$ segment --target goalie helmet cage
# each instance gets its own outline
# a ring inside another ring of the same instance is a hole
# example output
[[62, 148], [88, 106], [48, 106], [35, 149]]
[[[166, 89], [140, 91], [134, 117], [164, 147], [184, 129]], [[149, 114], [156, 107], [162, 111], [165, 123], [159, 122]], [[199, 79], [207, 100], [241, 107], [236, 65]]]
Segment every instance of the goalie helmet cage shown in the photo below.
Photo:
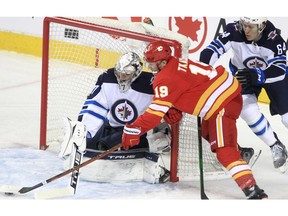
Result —
[[[145, 47], [150, 41], [161, 40], [167, 42], [171, 47], [173, 51], [173, 55], [177, 57], [188, 57], [189, 47], [190, 43], [187, 37], [164, 28], [155, 27], [145, 23], [135, 23], [102, 18], [88, 17], [45, 17], [43, 23], [43, 44], [42, 67], [41, 111], [40, 130], [40, 149], [45, 150], [50, 145], [60, 145], [64, 134], [64, 127], [63, 118], [67, 117], [76, 120], [88, 93], [92, 90], [100, 74], [108, 69], [113, 67], [121, 55], [129, 51], [134, 51], [142, 58]], [[170, 181], [175, 182], [179, 181], [199, 180], [198, 139], [197, 118], [190, 115], [185, 114], [180, 124], [172, 126], [172, 135], [170, 167], [171, 176]], [[219, 163], [215, 156], [210, 150], [209, 144], [203, 141], [203, 158], [204, 176], [206, 180], [227, 178], [227, 174], [225, 170]]]

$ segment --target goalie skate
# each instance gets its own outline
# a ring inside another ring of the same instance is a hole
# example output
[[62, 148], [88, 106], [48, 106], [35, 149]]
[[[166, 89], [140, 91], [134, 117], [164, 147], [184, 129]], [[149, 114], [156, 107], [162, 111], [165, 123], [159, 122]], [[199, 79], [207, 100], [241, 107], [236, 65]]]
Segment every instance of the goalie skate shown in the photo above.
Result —
[[258, 159], [260, 155], [262, 152], [262, 150], [258, 150], [260, 151], [256, 154], [253, 153], [255, 152], [253, 148], [249, 148], [241, 147], [239, 146], [240, 153], [243, 160], [245, 160], [250, 167], [252, 168]]
[[164, 167], [162, 166], [159, 167], [162, 169], [162, 172], [159, 179], [159, 183], [167, 183], [165, 182], [169, 181], [170, 177], [170, 171]]
[[251, 158], [252, 158], [254, 154], [254, 150], [253, 148], [249, 148], [241, 147], [239, 146], [240, 153], [243, 160], [245, 160], [249, 165]]

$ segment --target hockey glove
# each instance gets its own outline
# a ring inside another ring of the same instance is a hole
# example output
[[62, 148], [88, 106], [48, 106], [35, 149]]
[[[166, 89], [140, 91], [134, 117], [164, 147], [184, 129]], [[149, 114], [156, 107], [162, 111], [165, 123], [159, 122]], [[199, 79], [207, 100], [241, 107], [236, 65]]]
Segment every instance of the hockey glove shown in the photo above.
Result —
[[180, 120], [181, 122], [182, 116], [183, 116], [181, 111], [175, 108], [171, 107], [168, 111], [164, 116], [164, 121], [169, 124], [172, 125], [178, 123]]
[[246, 69], [240, 70], [236, 72], [235, 76], [237, 79], [242, 85], [242, 87], [258, 86], [263, 84], [265, 81], [265, 75], [263, 71], [259, 68], [255, 68], [251, 69]]
[[122, 141], [122, 146], [125, 150], [129, 150], [129, 148], [135, 146], [139, 144], [140, 140], [141, 133], [141, 129], [140, 127], [136, 127], [132, 125], [128, 124], [126, 124], [123, 130]]

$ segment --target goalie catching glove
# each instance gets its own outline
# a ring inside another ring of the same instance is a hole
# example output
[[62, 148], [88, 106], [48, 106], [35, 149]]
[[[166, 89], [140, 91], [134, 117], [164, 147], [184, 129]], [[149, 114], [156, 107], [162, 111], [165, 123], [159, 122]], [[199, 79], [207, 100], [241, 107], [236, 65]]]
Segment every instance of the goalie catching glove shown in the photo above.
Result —
[[122, 147], [126, 150], [130, 150], [128, 149], [139, 144], [140, 140], [140, 136], [144, 133], [141, 132], [141, 127], [138, 127], [130, 124], [126, 124], [123, 130], [122, 141]]
[[236, 72], [235, 76], [237, 79], [241, 84], [243, 88], [253, 86], [257, 86], [262, 85], [265, 81], [265, 75], [263, 70], [259, 68], [254, 68], [252, 69], [246, 69], [240, 70]]
[[168, 111], [164, 116], [164, 121], [168, 124], [172, 125], [178, 123], [180, 120], [181, 122], [182, 116], [183, 116], [181, 111], [175, 108], [171, 107]]

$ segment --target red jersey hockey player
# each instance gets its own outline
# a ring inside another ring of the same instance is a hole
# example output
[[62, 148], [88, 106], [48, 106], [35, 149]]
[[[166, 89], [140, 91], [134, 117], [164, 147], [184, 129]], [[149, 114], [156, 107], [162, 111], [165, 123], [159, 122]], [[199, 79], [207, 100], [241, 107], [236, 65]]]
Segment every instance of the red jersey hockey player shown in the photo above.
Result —
[[149, 44], [144, 52], [145, 60], [148, 68], [152, 70], [155, 74], [155, 78], [153, 83], [154, 93], [154, 97], [152, 103], [146, 110], [143, 115], [139, 116], [132, 125], [126, 124], [122, 138], [122, 146], [127, 150], [139, 143], [140, 135], [159, 124], [161, 120], [170, 109], [175, 108], [183, 112], [202, 117], [202, 137], [206, 139], [211, 145], [211, 150], [216, 153], [219, 161], [229, 172], [235, 181], [242, 190], [248, 199], [262, 199], [268, 197], [263, 190], [257, 186], [250, 167], [242, 158], [237, 147], [237, 135], [236, 120], [239, 116], [242, 107], [241, 86], [237, 80], [221, 66], [214, 69], [209, 65], [187, 59], [177, 59], [171, 55], [171, 48], [165, 43], [161, 41], [156, 41]]

